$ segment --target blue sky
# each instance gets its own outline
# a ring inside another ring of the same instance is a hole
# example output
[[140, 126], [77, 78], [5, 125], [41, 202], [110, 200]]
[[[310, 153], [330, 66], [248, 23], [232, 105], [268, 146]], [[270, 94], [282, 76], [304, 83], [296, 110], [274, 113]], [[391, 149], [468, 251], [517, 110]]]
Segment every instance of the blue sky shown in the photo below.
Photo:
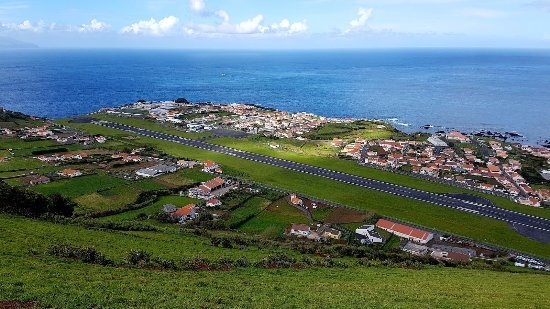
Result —
[[245, 0], [107, 0], [81, 1], [51, 0], [0, 0], [0, 36], [9, 37], [34, 43], [44, 47], [106, 47], [129, 48], [218, 48], [222, 49], [241, 48], [367, 48], [390, 47], [541, 47], [550, 48], [550, 0], [489, 0], [485, 1], [457, 0], [266, 0], [259, 1]]

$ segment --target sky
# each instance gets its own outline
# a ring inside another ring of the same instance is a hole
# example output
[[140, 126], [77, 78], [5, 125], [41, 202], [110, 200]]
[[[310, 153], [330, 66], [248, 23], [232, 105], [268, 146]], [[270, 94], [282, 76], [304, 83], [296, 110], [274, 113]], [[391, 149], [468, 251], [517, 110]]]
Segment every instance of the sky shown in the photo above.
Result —
[[349, 0], [117, 0], [72, 1], [64, 0], [0, 0], [0, 37], [7, 37], [51, 48], [154, 48], [225, 49], [294, 49], [428, 47], [550, 48], [550, 0]]

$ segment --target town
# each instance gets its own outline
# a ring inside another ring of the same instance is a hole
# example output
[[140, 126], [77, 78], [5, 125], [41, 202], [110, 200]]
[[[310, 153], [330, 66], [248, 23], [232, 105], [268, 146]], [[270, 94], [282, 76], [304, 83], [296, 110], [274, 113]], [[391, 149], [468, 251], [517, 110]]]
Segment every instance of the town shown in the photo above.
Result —
[[[134, 137], [114, 137], [72, 128], [90, 124], [89, 116], [94, 121], [143, 121], [150, 126], [159, 123], [163, 130], [171, 130], [208, 140], [214, 136], [244, 138], [256, 135], [267, 139], [259, 143], [272, 151], [286, 151], [293, 140], [301, 142], [316, 142], [313, 137], [323, 127], [330, 125], [346, 126], [370, 121], [362, 119], [331, 119], [304, 113], [281, 112], [246, 104], [193, 104], [182, 100], [171, 102], [139, 102], [118, 108], [110, 108], [65, 122], [58, 122], [31, 118], [22, 125], [0, 129], [0, 135], [6, 145], [12, 145], [1, 150], [0, 175], [7, 184], [47, 194], [60, 193], [75, 199], [77, 215], [143, 222], [153, 225], [231, 230], [261, 235], [273, 228], [274, 237], [284, 237], [291, 241], [330, 244], [352, 244], [388, 250], [396, 249], [411, 255], [461, 263], [476, 261], [513, 261], [513, 265], [538, 270], [549, 270], [544, 261], [535, 257], [456, 235], [427, 228], [296, 192], [268, 186], [239, 176], [240, 172], [209, 159], [176, 157], [135, 141]], [[354, 160], [361, 165], [403, 173], [415, 177], [420, 177], [499, 195], [529, 206], [542, 207], [549, 201], [548, 186], [532, 187], [522, 175], [526, 156], [539, 159], [540, 177], [544, 177], [550, 158], [550, 152], [544, 148], [484, 139], [454, 131], [431, 136], [400, 134], [398, 139], [334, 137], [323, 144], [323, 151], [332, 149], [341, 160]], [[374, 119], [370, 127], [388, 133], [389, 124]], [[155, 192], [154, 199], [148, 200], [149, 192]]]
[[[412, 173], [491, 193], [505, 196], [521, 204], [534, 207], [541, 207], [550, 202], [550, 190], [544, 187], [534, 188], [521, 174], [523, 159], [527, 156], [543, 159], [543, 164], [537, 167], [538, 178], [550, 179], [550, 149], [534, 146], [511, 143], [468, 135], [456, 131], [441, 132], [432, 136], [424, 134], [420, 139], [410, 136], [398, 140], [357, 138], [353, 140], [336, 137], [331, 140], [331, 145], [340, 149], [341, 155], [357, 160], [360, 164]], [[182, 103], [172, 102], [139, 102], [116, 109], [112, 108], [101, 110], [106, 113], [126, 117], [150, 117], [160, 122], [169, 122], [184, 126], [189, 131], [208, 131], [218, 127], [276, 138], [284, 138], [308, 141], [307, 134], [327, 123], [353, 123], [361, 119], [347, 119], [327, 118], [305, 113], [291, 113], [267, 109], [252, 105], [240, 104], [192, 104], [186, 101]], [[275, 141], [268, 146], [277, 150], [280, 145]], [[382, 123], [381, 127], [390, 126]]]

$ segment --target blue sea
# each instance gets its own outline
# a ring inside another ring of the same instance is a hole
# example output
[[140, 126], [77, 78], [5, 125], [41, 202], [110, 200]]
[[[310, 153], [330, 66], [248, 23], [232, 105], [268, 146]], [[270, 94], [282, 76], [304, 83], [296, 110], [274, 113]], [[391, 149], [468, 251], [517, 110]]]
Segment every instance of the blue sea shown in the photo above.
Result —
[[304, 111], [332, 117], [358, 117], [388, 119], [400, 129], [409, 132], [421, 130], [424, 125], [433, 125], [435, 130], [441, 129], [514, 131], [525, 136], [525, 141], [533, 144], [550, 138], [550, 50], [411, 49], [393, 49], [341, 51], [240, 51], [80, 50], [34, 49], [32, 50], [0, 50], [0, 106], [10, 109], [41, 116], [64, 117], [90, 112], [101, 108], [134, 102], [139, 99], [164, 100], [185, 97], [192, 101], [233, 102], [251, 103], [295, 112]]

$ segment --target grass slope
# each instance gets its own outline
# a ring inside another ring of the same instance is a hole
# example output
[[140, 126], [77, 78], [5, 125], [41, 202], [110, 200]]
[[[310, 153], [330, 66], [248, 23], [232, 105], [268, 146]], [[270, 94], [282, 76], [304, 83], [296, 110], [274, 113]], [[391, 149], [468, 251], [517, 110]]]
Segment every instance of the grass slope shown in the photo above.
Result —
[[182, 272], [106, 267], [46, 256], [43, 252], [51, 243], [70, 242], [76, 245], [94, 245], [110, 258], [121, 259], [129, 249], [143, 249], [166, 258], [176, 258], [185, 256], [262, 258], [267, 252], [249, 247], [245, 249], [223, 249], [210, 246], [205, 238], [184, 234], [164, 234], [157, 232], [130, 233], [89, 230], [74, 226], [64, 226], [28, 219], [0, 215], [0, 300], [36, 301], [40, 307], [71, 308], [225, 308], [230, 307], [263, 308], [374, 307], [399, 308], [424, 307], [428, 304], [435, 308], [544, 308], [550, 306], [550, 294], [539, 292], [550, 289], [550, 281], [545, 274], [496, 272], [460, 269], [436, 268], [413, 270], [393, 268], [355, 266], [345, 269], [270, 270], [251, 268], [220, 272]]
[[[322, 178], [249, 161], [156, 139], [140, 137], [134, 140], [135, 143], [151, 145], [173, 156], [200, 159], [210, 159], [230, 168], [244, 172], [250, 178], [263, 183], [345, 204], [362, 210], [375, 211], [381, 214], [428, 227], [468, 237], [475, 240], [494, 244], [544, 257], [550, 257], [550, 246], [535, 241], [522, 236], [513, 231], [503, 222], [404, 198], [341, 183]], [[131, 135], [120, 131], [89, 124], [76, 124], [74, 126], [91, 132], [122, 137]]]

